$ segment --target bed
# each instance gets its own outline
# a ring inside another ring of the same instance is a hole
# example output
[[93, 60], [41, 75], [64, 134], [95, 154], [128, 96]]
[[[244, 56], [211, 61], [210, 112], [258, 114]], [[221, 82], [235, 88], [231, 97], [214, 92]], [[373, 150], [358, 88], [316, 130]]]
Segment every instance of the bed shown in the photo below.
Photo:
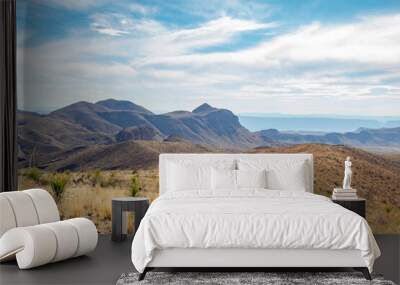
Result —
[[143, 279], [147, 271], [154, 268], [211, 267], [259, 268], [274, 267], [350, 267], [361, 270], [366, 278], [370, 280], [374, 261], [381, 254], [366, 219], [334, 203], [330, 199], [313, 193], [313, 158], [311, 154], [161, 154], [159, 160], [159, 184], [160, 196], [153, 202], [138, 228], [132, 243], [132, 261], [136, 269], [141, 273], [138, 279]]

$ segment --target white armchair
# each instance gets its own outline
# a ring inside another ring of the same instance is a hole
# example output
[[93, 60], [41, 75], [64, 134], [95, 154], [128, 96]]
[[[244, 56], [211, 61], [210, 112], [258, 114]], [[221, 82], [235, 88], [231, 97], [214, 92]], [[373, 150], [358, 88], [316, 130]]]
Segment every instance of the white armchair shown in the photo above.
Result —
[[97, 244], [98, 238], [97, 230], [93, 222], [85, 218], [77, 218], [61, 221], [56, 204], [52, 197], [47, 191], [40, 189], [29, 189], [31, 190], [8, 192], [0, 193], [0, 262], [16, 258], [18, 265], [20, 269], [26, 269], [83, 255], [95, 249]]

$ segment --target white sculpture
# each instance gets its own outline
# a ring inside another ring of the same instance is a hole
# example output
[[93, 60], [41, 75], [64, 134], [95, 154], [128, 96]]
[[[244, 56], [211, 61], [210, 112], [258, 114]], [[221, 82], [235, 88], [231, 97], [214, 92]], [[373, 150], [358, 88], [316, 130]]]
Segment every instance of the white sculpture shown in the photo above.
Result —
[[352, 189], [351, 186], [352, 171], [351, 168], [352, 164], [351, 159], [350, 157], [347, 157], [345, 163], [344, 179], [343, 182], [343, 189], [346, 190]]

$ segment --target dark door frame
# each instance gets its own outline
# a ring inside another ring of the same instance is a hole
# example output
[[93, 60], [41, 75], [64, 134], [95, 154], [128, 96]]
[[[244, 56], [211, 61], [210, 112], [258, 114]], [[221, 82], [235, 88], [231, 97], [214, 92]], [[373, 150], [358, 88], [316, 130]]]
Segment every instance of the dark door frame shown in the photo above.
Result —
[[15, 191], [18, 189], [17, 170], [17, 138], [16, 115], [17, 110], [16, 79], [16, 0], [1, 0], [0, 3], [0, 192], [7, 191]]

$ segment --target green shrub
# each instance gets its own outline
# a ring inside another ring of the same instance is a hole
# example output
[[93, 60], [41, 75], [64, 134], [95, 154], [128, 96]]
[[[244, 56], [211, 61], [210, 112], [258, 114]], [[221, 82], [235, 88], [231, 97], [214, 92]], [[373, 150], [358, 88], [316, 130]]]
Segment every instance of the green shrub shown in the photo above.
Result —
[[132, 178], [131, 179], [130, 192], [132, 197], [134, 197], [139, 193], [140, 189], [140, 185], [139, 178], [137, 174], [133, 174]]
[[101, 184], [101, 183], [103, 179], [102, 174], [100, 170], [96, 170], [92, 173], [91, 178], [93, 186], [100, 184]]
[[24, 172], [24, 176], [29, 178], [36, 182], [37, 183], [41, 182], [40, 181], [41, 175], [42, 177], [42, 172], [37, 168], [35, 167], [31, 167], [33, 168], [29, 168]]
[[56, 173], [55, 175], [54, 173], [50, 180], [50, 185], [54, 195], [57, 202], [60, 202], [64, 193], [65, 187], [67, 184], [69, 180], [69, 175], [62, 173]]

